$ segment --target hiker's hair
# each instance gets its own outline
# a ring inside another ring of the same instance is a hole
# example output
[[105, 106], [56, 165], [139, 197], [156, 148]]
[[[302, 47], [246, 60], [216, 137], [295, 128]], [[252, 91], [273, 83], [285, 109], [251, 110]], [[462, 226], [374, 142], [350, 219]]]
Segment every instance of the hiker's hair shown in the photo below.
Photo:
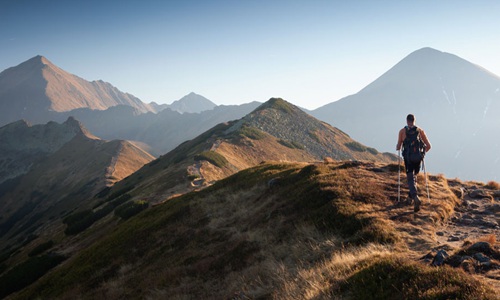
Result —
[[408, 114], [406, 118], [407, 121], [413, 121], [411, 122], [415, 121], [415, 116], [412, 114]]

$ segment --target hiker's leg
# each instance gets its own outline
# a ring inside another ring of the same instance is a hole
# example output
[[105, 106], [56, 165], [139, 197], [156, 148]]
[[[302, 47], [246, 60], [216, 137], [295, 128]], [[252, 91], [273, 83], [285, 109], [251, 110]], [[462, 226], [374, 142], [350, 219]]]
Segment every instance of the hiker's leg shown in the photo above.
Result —
[[410, 172], [407, 172], [407, 177], [409, 192], [410, 198], [414, 199], [417, 194], [416, 177], [412, 169]]
[[420, 163], [416, 164], [415, 164], [413, 169], [414, 171], [412, 172], [413, 176], [413, 182], [412, 193], [411, 197], [414, 201], [414, 212], [416, 212], [420, 211], [420, 208], [421, 202], [418, 196], [417, 187], [417, 177], [420, 170]]

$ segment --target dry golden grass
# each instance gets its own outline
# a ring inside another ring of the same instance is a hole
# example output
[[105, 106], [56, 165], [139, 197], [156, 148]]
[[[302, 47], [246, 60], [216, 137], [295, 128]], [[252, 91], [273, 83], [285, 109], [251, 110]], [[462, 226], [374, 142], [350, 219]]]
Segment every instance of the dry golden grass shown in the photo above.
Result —
[[484, 186], [487, 188], [494, 190], [500, 190], [500, 183], [499, 183], [495, 181], [490, 181]]
[[[442, 275], [413, 262], [436, 245], [435, 236], [436, 226], [449, 218], [458, 200], [443, 176], [430, 176], [427, 180], [431, 200], [423, 205], [421, 212], [414, 214], [412, 206], [396, 206], [398, 185], [397, 166], [357, 162], [335, 162], [330, 164], [282, 163], [270, 163], [242, 171], [204, 190], [175, 198], [142, 213], [124, 223], [108, 237], [82, 253], [63, 269], [46, 278], [31, 290], [32, 295], [65, 299], [87, 297], [114, 299], [129, 298], [164, 299], [312, 299], [351, 298], [353, 293], [352, 287], [359, 288], [359, 273], [371, 278], [370, 270], [390, 266], [392, 274], [407, 274], [411, 280], [433, 291], [434, 299], [440, 298], [440, 288], [464, 291], [465, 287], [458, 282], [448, 282]], [[430, 273], [437, 283], [425, 281]], [[425, 186], [425, 178], [419, 178], [419, 187]], [[470, 285], [478, 289], [482, 286], [475, 281]], [[446, 277], [455, 274], [453, 270], [446, 270]], [[52, 286], [62, 290], [50, 291]], [[391, 285], [384, 279], [381, 283]], [[456, 278], [465, 278], [462, 273]]]

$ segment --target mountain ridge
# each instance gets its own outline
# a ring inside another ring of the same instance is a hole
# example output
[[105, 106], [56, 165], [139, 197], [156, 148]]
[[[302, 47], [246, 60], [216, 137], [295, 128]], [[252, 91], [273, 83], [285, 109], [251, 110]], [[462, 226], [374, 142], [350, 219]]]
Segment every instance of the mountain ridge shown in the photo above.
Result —
[[395, 151], [398, 130], [404, 127], [406, 114], [412, 113], [416, 116], [417, 124], [425, 130], [433, 146], [433, 150], [426, 157], [427, 166], [436, 172], [444, 172], [447, 176], [486, 181], [500, 178], [498, 163], [499, 145], [491, 143], [491, 138], [500, 128], [500, 122], [496, 116], [500, 113], [500, 78], [478, 66], [455, 55], [428, 48], [423, 48], [410, 54], [359, 92], [326, 105], [311, 112], [314, 116], [346, 131], [356, 140], [373, 146], [384, 151]]
[[68, 73], [52, 63], [45, 57], [38, 55], [14, 67], [8, 68], [0, 73], [0, 107], [3, 111], [0, 115], [1, 125], [9, 123], [18, 119], [26, 118], [31, 121], [46, 120], [46, 115], [52, 112], [62, 112], [85, 107], [102, 110], [122, 103], [136, 108], [142, 112], [154, 111], [152, 107], [132, 95], [120, 91], [112, 85], [101, 80], [89, 82], [75, 75]]

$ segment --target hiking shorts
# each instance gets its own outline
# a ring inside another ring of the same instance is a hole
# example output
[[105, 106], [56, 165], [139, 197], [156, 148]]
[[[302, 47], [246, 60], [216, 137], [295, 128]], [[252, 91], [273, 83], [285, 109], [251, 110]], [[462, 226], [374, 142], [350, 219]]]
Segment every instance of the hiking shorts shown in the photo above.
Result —
[[405, 161], [405, 167], [406, 173], [414, 172], [412, 173], [416, 175], [419, 173], [421, 166], [421, 162], [417, 163], [411, 163], [406, 160]]

